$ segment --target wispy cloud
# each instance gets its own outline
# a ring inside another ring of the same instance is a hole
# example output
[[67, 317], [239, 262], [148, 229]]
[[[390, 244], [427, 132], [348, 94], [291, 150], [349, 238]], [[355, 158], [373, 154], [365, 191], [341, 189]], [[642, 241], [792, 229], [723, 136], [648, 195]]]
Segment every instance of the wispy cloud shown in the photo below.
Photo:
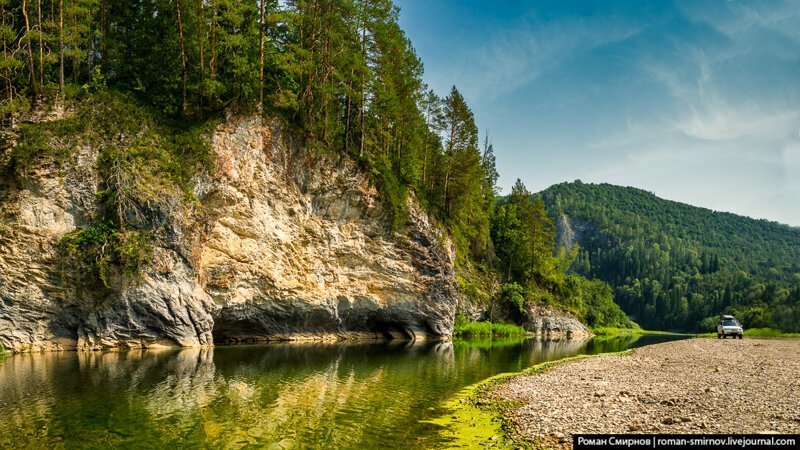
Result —
[[[633, 2], [506, 2], [489, 12], [479, 0], [440, 0], [452, 21], [426, 22], [425, 31], [430, 47], [438, 50], [425, 79], [439, 91], [455, 83], [470, 102], [482, 128], [492, 129], [502, 186], [508, 188], [517, 177], [536, 190], [549, 184], [574, 179], [638, 186], [687, 203], [800, 225], [800, 158], [800, 0]], [[429, 6], [418, 8], [419, 14], [430, 18]]]
[[[786, 77], [771, 79], [772, 85], [763, 85], [761, 80], [739, 77], [734, 84], [728, 81], [732, 67], [748, 66], [753, 58], [764, 57], [752, 45], [760, 46], [759, 42], [744, 44], [734, 39], [710, 46], [675, 40], [671, 49], [664, 50], [672, 56], [660, 60], [647, 56], [641, 57], [640, 68], [646, 78], [662, 89], [669, 101], [652, 106], [660, 112], [644, 117], [628, 117], [623, 126], [599, 135], [587, 145], [590, 149], [604, 152], [609, 158], [585, 172], [588, 179], [611, 180], [647, 188], [667, 197], [713, 208], [800, 225], [800, 210], [787, 211], [786, 205], [800, 205], [800, 105], [792, 98], [775, 94], [783, 92], [797, 81]], [[800, 26], [800, 18], [794, 14], [773, 14], [765, 24], [754, 10], [738, 10], [744, 16], [725, 21], [719, 30], [730, 35], [750, 32], [752, 28], [782, 29], [788, 17]], [[783, 52], [772, 50], [780, 59]]]
[[729, 1], [724, 4], [713, 4], [688, 0], [680, 3], [682, 10], [687, 16], [710, 24], [720, 31], [731, 37], [746, 37], [762, 30], [768, 30], [800, 43], [800, 28], [798, 24], [800, 17], [800, 4], [795, 0], [773, 0], [757, 2], [749, 1]]
[[754, 98], [743, 101], [734, 100], [720, 89], [720, 78], [725, 76], [714, 68], [730, 57], [730, 51], [723, 50], [724, 56], [709, 56], [704, 50], [697, 48], [687, 48], [688, 63], [678, 66], [648, 63], [644, 66], [645, 73], [665, 86], [675, 101], [675, 110], [671, 125], [678, 131], [696, 139], [714, 141], [744, 138], [785, 139], [789, 137], [790, 132], [800, 124], [800, 105], [787, 105], [782, 102], [776, 102], [769, 98]]
[[460, 81], [462, 90], [474, 101], [481, 102], [491, 101], [531, 83], [546, 71], [554, 69], [566, 60], [584, 52], [589, 52], [601, 46], [629, 39], [641, 30], [641, 26], [621, 18], [607, 17], [581, 18], [565, 18], [553, 21], [543, 22], [534, 17], [520, 18], [509, 27], [492, 31], [481, 46], [462, 55], [463, 64], [458, 67], [452, 77]]

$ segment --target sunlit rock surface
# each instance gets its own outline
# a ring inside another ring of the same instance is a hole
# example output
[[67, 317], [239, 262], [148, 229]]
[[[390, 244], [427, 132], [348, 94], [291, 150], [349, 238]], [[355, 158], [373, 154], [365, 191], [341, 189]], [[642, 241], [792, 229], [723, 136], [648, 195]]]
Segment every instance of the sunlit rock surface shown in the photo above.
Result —
[[526, 305], [527, 311], [527, 320], [523, 325], [525, 329], [540, 337], [551, 338], [582, 339], [593, 335], [588, 328], [570, 313], [548, 306], [532, 304]]
[[[140, 281], [116, 280], [114, 294], [98, 304], [59, 280], [56, 245], [64, 234], [86, 224], [97, 208], [97, 151], [88, 146], [76, 148], [74, 160], [62, 167], [42, 165], [21, 181], [6, 176], [0, 183], [0, 343], [13, 351], [155, 347], [208, 345], [216, 341], [233, 342], [287, 339], [322, 339], [399, 337], [412, 339], [439, 338], [451, 335], [456, 299], [452, 249], [450, 243], [412, 198], [408, 199], [409, 223], [396, 233], [391, 231], [376, 191], [354, 162], [311, 153], [277, 123], [265, 123], [257, 117], [229, 118], [213, 132], [214, 171], [197, 177], [194, 203], [182, 201], [178, 192], [165, 192], [159, 200], [142, 206], [148, 223], [157, 224], [161, 236], [151, 264]], [[7, 159], [8, 147], [0, 150], [0, 163]]]

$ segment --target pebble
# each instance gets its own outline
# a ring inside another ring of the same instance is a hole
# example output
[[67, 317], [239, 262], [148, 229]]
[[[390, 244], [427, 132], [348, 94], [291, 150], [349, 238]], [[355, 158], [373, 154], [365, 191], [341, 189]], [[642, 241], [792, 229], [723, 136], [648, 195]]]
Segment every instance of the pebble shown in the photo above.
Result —
[[[800, 368], [800, 343], [792, 340], [745, 340], [737, 343], [738, 351], [732, 356], [731, 348], [714, 339], [689, 339], [637, 348], [633, 354], [625, 357], [599, 356], [556, 367], [542, 374], [517, 377], [495, 387], [491, 395], [521, 406], [506, 410], [506, 416], [527, 442], [517, 442], [527, 447], [538, 439], [546, 438], [549, 445], [559, 448], [571, 448], [570, 434], [582, 431], [595, 433], [658, 432], [688, 432], [699, 429], [709, 433], [754, 433], [766, 430], [788, 433], [800, 433], [800, 423], [796, 408], [800, 401], [800, 389], [796, 389], [798, 374], [787, 375], [786, 368]], [[723, 371], [721, 367], [729, 367], [733, 356], [740, 367], [760, 367], [761, 374], [758, 378], [744, 377], [735, 371]], [[721, 391], [731, 398], [722, 412], [717, 408]], [[656, 369], [669, 358], [669, 370]], [[709, 367], [715, 374], [709, 378]]]

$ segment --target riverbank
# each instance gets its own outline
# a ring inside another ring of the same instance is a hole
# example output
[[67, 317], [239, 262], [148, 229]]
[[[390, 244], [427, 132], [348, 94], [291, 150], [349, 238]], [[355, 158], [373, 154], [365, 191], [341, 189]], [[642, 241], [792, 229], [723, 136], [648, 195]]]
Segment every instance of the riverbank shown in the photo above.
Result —
[[571, 433], [752, 433], [765, 432], [800, 433], [800, 414], [796, 407], [800, 400], [800, 341], [755, 339], [729, 340], [690, 339], [637, 348], [628, 356], [606, 355], [569, 361], [529, 373], [493, 381], [484, 391], [477, 393], [474, 402], [497, 415], [505, 433], [499, 440], [509, 437], [516, 445], [552, 448], [571, 448]]
[[[773, 338], [800, 338], [800, 333], [789, 333], [771, 328], [750, 328], [744, 330], [744, 337]], [[711, 332], [707, 333], [702, 333], [697, 335], [697, 337], [701, 337], [716, 338], [717, 336], [716, 332]]]
[[[505, 449], [529, 447], [505, 417], [514, 404], [497, 398], [491, 394], [495, 388], [512, 378], [524, 375], [538, 375], [557, 365], [590, 357], [594, 355], [581, 354], [561, 359], [540, 363], [517, 373], [501, 373], [462, 389], [458, 394], [443, 405], [448, 413], [428, 422], [441, 427], [441, 435], [448, 449], [482, 449], [486, 448]], [[630, 349], [616, 353], [607, 353], [606, 355], [617, 355], [630, 354]]]
[[594, 336], [615, 336], [638, 335], [683, 335], [684, 333], [665, 331], [648, 330], [640, 328], [597, 327], [589, 328]]

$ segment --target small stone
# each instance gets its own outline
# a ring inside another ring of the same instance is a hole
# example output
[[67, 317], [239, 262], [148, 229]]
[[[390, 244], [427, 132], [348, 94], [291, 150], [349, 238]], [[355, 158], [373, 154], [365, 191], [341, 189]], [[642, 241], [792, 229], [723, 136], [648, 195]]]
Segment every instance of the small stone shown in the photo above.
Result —
[[634, 432], [638, 431], [642, 431], [642, 429], [643, 429], [641, 425], [637, 423], [632, 423], [628, 425], [628, 431]]
[[685, 422], [690, 422], [692, 421], [691, 418], [687, 417], [681, 417], [681, 422], [687, 423]]

